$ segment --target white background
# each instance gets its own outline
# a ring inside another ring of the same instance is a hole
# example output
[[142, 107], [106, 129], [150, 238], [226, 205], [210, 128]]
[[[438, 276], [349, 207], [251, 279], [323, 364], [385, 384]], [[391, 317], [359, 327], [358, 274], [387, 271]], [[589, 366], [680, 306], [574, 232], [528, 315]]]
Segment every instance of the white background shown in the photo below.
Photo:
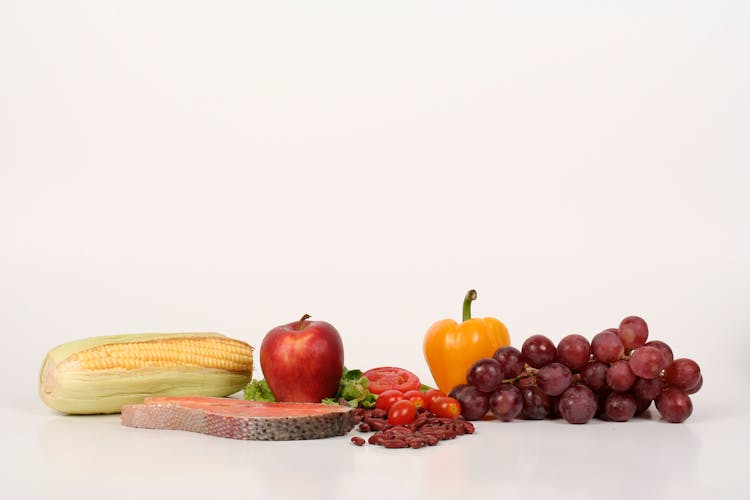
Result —
[[[532, 496], [540, 498], [742, 497], [749, 487], [745, 469], [750, 308], [750, 172], [750, 9], [741, 2], [248, 2], [216, 1], [53, 2], [0, 1], [0, 273], [2, 489], [18, 497], [93, 498], [255, 496], [259, 498], [322, 498]], [[596, 421], [581, 427], [555, 422], [481, 422], [476, 435], [415, 452], [349, 445], [348, 437], [312, 442], [271, 443], [237, 442], [178, 432], [153, 432], [122, 428], [117, 417], [65, 417], [47, 409], [36, 396], [38, 367], [49, 348], [75, 338], [125, 332], [214, 330], [260, 345], [265, 331], [306, 314], [333, 323], [343, 336], [348, 367], [403, 366], [432, 382], [420, 348], [424, 332], [435, 319], [459, 316], [462, 297], [470, 287], [479, 291], [475, 315], [495, 316], [507, 323], [516, 346], [534, 332], [557, 339], [574, 331], [590, 337], [632, 313], [645, 317], [655, 337], [701, 363], [706, 382], [685, 425], [670, 425], [653, 418], [620, 425]]]

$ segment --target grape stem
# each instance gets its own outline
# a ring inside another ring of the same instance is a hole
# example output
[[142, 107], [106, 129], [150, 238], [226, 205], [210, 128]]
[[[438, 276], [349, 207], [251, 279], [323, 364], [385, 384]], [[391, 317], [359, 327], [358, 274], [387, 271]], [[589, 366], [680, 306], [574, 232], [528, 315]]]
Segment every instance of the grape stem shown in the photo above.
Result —
[[514, 383], [522, 379], [536, 376], [539, 371], [540, 370], [529, 366], [526, 366], [524, 371], [520, 374], [513, 378], [505, 379], [501, 382], [506, 383]]

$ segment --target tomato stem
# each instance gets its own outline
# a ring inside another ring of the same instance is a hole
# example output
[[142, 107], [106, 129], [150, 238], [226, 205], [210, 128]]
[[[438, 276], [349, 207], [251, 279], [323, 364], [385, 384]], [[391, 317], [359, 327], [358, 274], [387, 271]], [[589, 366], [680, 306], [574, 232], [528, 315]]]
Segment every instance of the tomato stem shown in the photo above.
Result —
[[477, 298], [477, 291], [473, 289], [468, 291], [464, 299], [463, 304], [463, 322], [471, 318], [471, 302]]
[[311, 317], [310, 315], [306, 314], [304, 314], [299, 321], [296, 328], [298, 330], [302, 330], [303, 325], [304, 321]]

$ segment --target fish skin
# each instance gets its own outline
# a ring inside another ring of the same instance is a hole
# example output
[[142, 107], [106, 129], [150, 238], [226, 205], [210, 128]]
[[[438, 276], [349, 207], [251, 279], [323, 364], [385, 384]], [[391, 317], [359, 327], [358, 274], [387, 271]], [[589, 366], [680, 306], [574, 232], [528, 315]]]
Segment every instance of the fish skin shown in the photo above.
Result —
[[344, 435], [354, 427], [354, 409], [348, 407], [306, 403], [275, 403], [255, 402], [226, 398], [196, 397], [155, 397], [146, 399], [144, 403], [127, 405], [122, 408], [121, 421], [123, 425], [140, 428], [182, 430], [233, 439], [248, 440], [297, 440], [318, 439]]

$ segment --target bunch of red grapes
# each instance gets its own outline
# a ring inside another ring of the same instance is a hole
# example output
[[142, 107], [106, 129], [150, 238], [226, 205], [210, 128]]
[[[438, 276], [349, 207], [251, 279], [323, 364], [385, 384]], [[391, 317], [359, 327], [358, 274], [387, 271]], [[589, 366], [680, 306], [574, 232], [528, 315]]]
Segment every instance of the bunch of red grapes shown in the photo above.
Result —
[[467, 383], [456, 386], [449, 394], [460, 402], [463, 418], [477, 421], [490, 412], [501, 421], [509, 421], [518, 417], [533, 420], [561, 417], [570, 423], [583, 424], [596, 416], [616, 422], [623, 422], [646, 411], [653, 401], [664, 420], [675, 423], [682, 422], [692, 414], [691, 395], [702, 387], [702, 377], [698, 363], [688, 358], [674, 359], [672, 350], [666, 343], [656, 340], [648, 341], [648, 326], [641, 317], [629, 316], [621, 321], [619, 328], [607, 329], [594, 336], [590, 343], [584, 336], [576, 334], [566, 336], [555, 346], [550, 339], [542, 335], [535, 335], [524, 341], [521, 351], [511, 346], [500, 348], [492, 357], [477, 360], [467, 373]]

